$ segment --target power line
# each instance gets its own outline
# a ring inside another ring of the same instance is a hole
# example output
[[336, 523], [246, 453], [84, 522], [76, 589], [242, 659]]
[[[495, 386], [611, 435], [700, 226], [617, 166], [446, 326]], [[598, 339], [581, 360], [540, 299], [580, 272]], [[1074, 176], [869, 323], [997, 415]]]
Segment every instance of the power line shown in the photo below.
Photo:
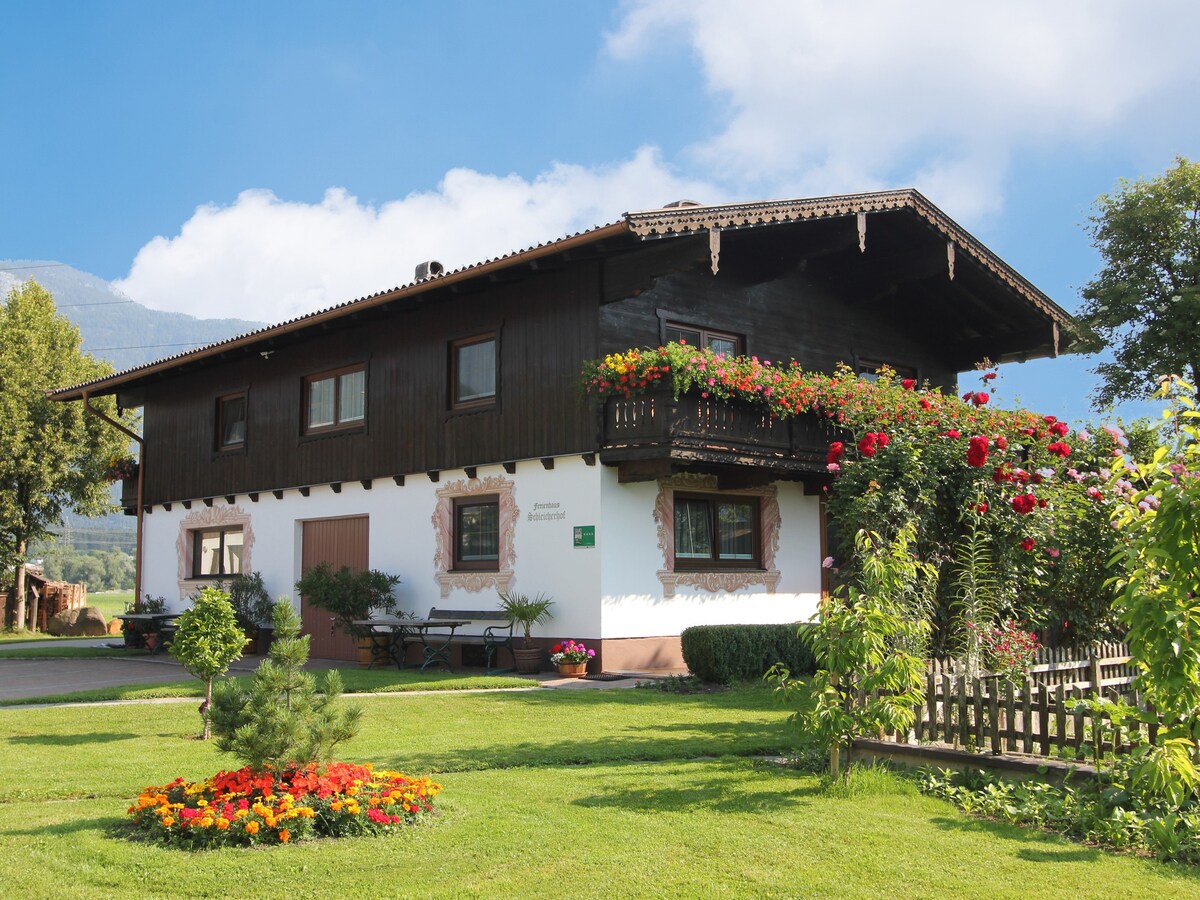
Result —
[[122, 350], [131, 350], [154, 349], [174, 347], [184, 347], [205, 346], [207, 342], [188, 342], [186, 343], [173, 343], [154, 345], [128, 346], [126, 347], [86, 348], [89, 353], [95, 353]]
[[96, 306], [134, 303], [136, 302], [130, 299], [125, 300], [107, 301], [91, 303], [71, 304], [56, 305], [57, 309], [75, 308]]
[[0, 266], [0, 270], [7, 271], [13, 271], [54, 267], [66, 267], [66, 264], [58, 263], [49, 263], [47, 264], [42, 264], [23, 266]]

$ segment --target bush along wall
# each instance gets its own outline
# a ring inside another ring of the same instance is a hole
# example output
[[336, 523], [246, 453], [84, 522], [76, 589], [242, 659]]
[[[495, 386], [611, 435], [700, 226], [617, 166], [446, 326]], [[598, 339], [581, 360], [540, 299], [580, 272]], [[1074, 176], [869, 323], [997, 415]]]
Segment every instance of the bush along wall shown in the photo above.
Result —
[[691, 673], [704, 681], [723, 684], [760, 679], [775, 663], [782, 663], [796, 676], [811, 675], [816, 669], [814, 657], [798, 636], [798, 630], [809, 626], [792, 623], [786, 624], [693, 626], [683, 630], [681, 637], [683, 658]]

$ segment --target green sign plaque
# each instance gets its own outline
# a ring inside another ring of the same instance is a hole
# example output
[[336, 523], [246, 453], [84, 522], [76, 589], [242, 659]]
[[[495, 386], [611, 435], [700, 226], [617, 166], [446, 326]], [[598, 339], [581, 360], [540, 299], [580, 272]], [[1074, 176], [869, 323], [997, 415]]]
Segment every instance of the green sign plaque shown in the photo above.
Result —
[[595, 547], [595, 525], [586, 525], [584, 526], [574, 526], [573, 531], [573, 541], [574, 547], [579, 548]]

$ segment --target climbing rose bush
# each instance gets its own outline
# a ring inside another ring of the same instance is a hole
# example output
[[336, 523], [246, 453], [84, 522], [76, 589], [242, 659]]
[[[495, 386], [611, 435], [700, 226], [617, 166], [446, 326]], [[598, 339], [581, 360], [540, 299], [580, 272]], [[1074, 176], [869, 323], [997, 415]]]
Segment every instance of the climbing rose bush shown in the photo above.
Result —
[[320, 770], [316, 764], [277, 772], [256, 772], [248, 767], [231, 772], [221, 772], [206, 780], [189, 783], [180, 777], [166, 785], [147, 787], [128, 810], [135, 831], [156, 842], [190, 849], [288, 843], [320, 836], [331, 837], [390, 833], [417, 823], [432, 814], [441, 785], [428, 779], [337, 761]]
[[[1109, 485], [1113, 456], [1126, 453], [1130, 438], [1120, 428], [1080, 429], [1051, 415], [1002, 408], [995, 403], [997, 372], [980, 370], [980, 387], [957, 397], [883, 369], [872, 382], [843, 367], [832, 374], [806, 372], [796, 363], [723, 355], [676, 342], [654, 349], [628, 350], [583, 365], [584, 392], [599, 401], [668, 388], [676, 398], [686, 393], [751, 404], [780, 419], [807, 414], [827, 421], [830, 433], [826, 456], [828, 511], [844, 541], [861, 530], [877, 531], [887, 540], [910, 520], [917, 524], [916, 555], [942, 570], [934, 618], [940, 636], [947, 631], [957, 545], [973, 525], [985, 529], [1001, 589], [1000, 613], [1031, 622], [1059, 643], [1082, 643], [1119, 634], [1110, 606], [1115, 594], [1104, 565], [1116, 550], [1116, 535], [1109, 525], [1110, 505], [1127, 501]], [[845, 579], [855, 577], [851, 547], [834, 548], [834, 565]]]

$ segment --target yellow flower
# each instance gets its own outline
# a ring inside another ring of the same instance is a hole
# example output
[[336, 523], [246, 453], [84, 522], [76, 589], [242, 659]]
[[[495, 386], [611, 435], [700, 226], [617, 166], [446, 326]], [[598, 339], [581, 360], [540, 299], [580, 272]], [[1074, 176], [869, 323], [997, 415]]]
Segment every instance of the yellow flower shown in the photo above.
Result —
[[244, 809], [240, 809], [235, 812], [235, 818], [240, 819], [247, 817], [249, 814], [249, 810]]
[[211, 827], [214, 823], [214, 819], [210, 816], [206, 816], [198, 819], [198, 825], [203, 828]]
[[230, 820], [224, 817], [219, 817], [216, 821], [216, 827], [221, 830], [224, 830], [228, 828], [230, 823]]
[[331, 809], [334, 811], [340, 811], [343, 807], [344, 803], [340, 800], [336, 800], [331, 803]]
[[197, 807], [204, 808], [208, 806], [208, 801], [202, 797], [201, 799], [197, 800]]
[[249, 821], [244, 826], [246, 833], [253, 835], [258, 833], [260, 827], [257, 821]]
[[162, 825], [167, 828], [169, 828], [175, 824], [175, 818], [168, 816], [162, 818]]

